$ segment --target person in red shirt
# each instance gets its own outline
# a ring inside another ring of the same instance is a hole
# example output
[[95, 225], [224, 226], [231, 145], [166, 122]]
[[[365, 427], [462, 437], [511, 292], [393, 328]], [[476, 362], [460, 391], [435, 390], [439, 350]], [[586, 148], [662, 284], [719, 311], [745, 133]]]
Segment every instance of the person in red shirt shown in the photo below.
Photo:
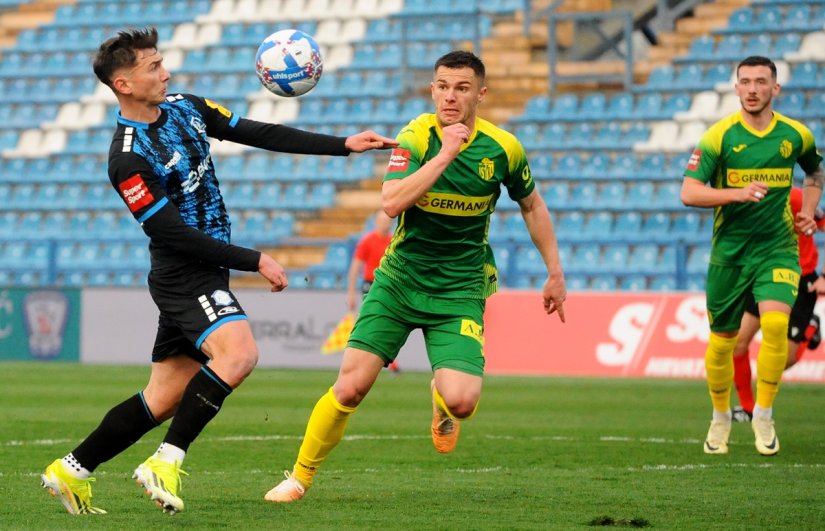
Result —
[[[374, 228], [363, 236], [356, 245], [350, 266], [348, 276], [347, 305], [350, 311], [355, 311], [357, 304], [356, 287], [358, 283], [359, 273], [361, 278], [361, 293], [363, 298], [369, 290], [374, 278], [374, 271], [378, 266], [383, 255], [392, 238], [392, 230], [393, 220], [383, 210], [379, 210], [374, 217]], [[395, 360], [388, 366], [394, 373], [399, 371], [398, 365]]]
[[[788, 356], [785, 369], [789, 368], [799, 361], [806, 349], [815, 349], [820, 343], [819, 318], [813, 313], [818, 294], [825, 294], [825, 278], [819, 277], [816, 271], [818, 263], [818, 253], [813, 236], [800, 234], [798, 239], [801, 273], [797, 299], [791, 311], [788, 333]], [[749, 346], [760, 327], [758, 306], [751, 296], [742, 319], [740, 331], [734, 351], [734, 381], [740, 405], [733, 410], [733, 420], [739, 422], [750, 422], [754, 406]], [[802, 202], [802, 190], [794, 186], [791, 191], [790, 197], [791, 209], [794, 215], [801, 210]], [[825, 212], [817, 208], [815, 219], [819, 230], [825, 226]]]

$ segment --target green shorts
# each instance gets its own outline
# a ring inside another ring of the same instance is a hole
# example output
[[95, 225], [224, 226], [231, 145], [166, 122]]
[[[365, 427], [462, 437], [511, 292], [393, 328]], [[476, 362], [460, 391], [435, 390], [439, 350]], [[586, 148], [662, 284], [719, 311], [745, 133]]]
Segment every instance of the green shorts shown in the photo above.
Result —
[[778, 301], [793, 306], [797, 298], [800, 273], [798, 258], [792, 255], [785, 257], [777, 257], [770, 260], [739, 266], [709, 265], [706, 287], [706, 301], [710, 327], [713, 332], [731, 332], [739, 329], [748, 298], [751, 292], [756, 302], [769, 301]]
[[483, 317], [486, 301], [482, 299], [455, 299], [434, 297], [393, 283], [379, 276], [372, 285], [364, 300], [347, 345], [378, 355], [388, 364], [395, 359], [413, 329], [421, 328], [424, 336], [427, 353], [432, 369], [448, 368], [475, 375], [482, 376], [485, 363], [483, 351]]

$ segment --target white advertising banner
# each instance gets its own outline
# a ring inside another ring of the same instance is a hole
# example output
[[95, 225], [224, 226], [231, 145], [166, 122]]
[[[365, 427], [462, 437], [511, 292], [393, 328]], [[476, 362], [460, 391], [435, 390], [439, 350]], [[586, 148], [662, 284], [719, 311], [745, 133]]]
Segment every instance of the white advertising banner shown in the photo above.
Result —
[[[259, 367], [302, 368], [339, 368], [342, 353], [322, 355], [321, 348], [325, 340], [346, 313], [345, 292], [337, 291], [294, 290], [275, 294], [263, 289], [233, 289], [247, 315], [260, 351]], [[82, 290], [82, 316], [80, 334], [80, 360], [85, 363], [128, 364], [149, 364], [157, 326], [158, 311], [146, 289], [89, 289]], [[414, 331], [398, 358], [401, 370], [430, 370], [421, 333]]]

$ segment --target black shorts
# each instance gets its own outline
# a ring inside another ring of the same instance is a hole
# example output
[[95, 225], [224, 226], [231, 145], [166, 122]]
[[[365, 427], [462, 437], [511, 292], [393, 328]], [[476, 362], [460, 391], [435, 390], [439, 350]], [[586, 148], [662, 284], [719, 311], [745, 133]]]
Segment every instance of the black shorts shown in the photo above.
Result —
[[[816, 302], [818, 296], [816, 292], [810, 292], [809, 287], [818, 277], [818, 273], [814, 272], [809, 274], [801, 276], [798, 288], [798, 294], [795, 302], [791, 310], [788, 332], [788, 339], [799, 343], [805, 340], [805, 331], [813, 315]], [[751, 293], [746, 304], [746, 311], [752, 315], [759, 316], [758, 306], [752, 294]]]
[[229, 280], [229, 270], [205, 265], [188, 265], [184, 268], [168, 268], [150, 271], [148, 281], [150, 294], [160, 312], [156, 339], [152, 353], [152, 361], [157, 362], [171, 356], [183, 354], [203, 363], [207, 362], [208, 358], [199, 348], [210, 333], [226, 322], [247, 319], [245, 312], [228, 286]]

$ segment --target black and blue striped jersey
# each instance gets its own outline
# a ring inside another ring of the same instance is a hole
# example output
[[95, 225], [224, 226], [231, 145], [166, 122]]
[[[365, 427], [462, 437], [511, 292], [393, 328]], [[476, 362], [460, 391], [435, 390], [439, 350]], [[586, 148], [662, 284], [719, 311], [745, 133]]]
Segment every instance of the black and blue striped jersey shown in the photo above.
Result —
[[312, 133], [280, 125], [268, 124], [242, 118], [213, 101], [188, 94], [175, 94], [167, 97], [165, 102], [159, 105], [160, 117], [153, 123], [135, 122], [120, 116], [109, 152], [109, 177], [112, 184], [149, 237], [153, 268], [182, 265], [195, 261], [232, 269], [256, 271], [260, 252], [230, 244], [231, 227], [210, 153], [209, 137], [236, 142], [273, 151], [306, 154], [348, 155], [344, 138]]

